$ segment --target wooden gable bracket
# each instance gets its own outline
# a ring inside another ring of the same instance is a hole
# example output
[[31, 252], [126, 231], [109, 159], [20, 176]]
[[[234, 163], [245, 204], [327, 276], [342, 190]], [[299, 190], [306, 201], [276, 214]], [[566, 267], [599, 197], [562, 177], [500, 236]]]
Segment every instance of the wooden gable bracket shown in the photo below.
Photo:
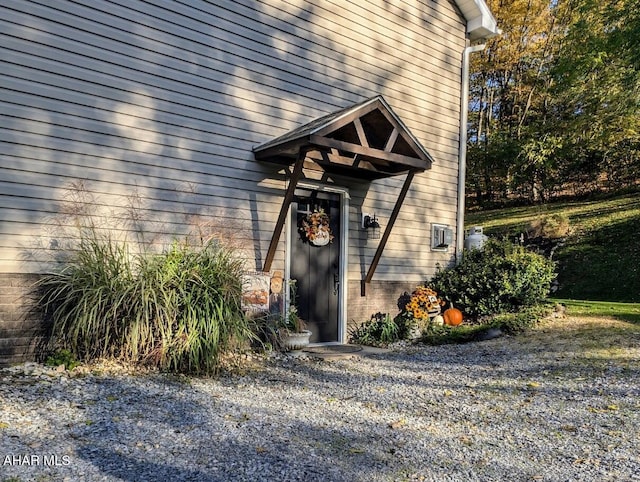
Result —
[[307, 153], [305, 149], [301, 149], [290, 176], [289, 183], [283, 201], [276, 224], [263, 266], [263, 272], [269, 272], [274, 259], [278, 243], [285, 224], [287, 215], [290, 205], [293, 200], [296, 187], [303, 171], [304, 161]]
[[[414, 168], [422, 170], [428, 168], [423, 159], [408, 156], [380, 149], [377, 149], [336, 139], [324, 137], [319, 135], [311, 135], [309, 139], [310, 144], [319, 148], [335, 149], [341, 151], [364, 156], [384, 162], [393, 163], [408, 168]], [[391, 136], [397, 138], [397, 136]]]
[[408, 172], [400, 193], [397, 199], [387, 225], [380, 241], [368, 271], [365, 277], [361, 282], [361, 296], [366, 296], [366, 287], [371, 281], [379, 262], [385, 247], [401, 208], [412, 181], [417, 171], [415, 169]]

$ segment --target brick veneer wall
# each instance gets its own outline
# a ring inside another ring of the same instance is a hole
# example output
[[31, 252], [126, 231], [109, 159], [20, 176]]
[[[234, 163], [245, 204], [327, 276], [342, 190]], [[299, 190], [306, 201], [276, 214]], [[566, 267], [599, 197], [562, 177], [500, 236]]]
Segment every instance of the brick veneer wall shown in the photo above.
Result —
[[353, 326], [358, 325], [367, 320], [374, 314], [378, 312], [387, 313], [392, 317], [399, 313], [397, 303], [400, 296], [406, 291], [410, 293], [415, 289], [419, 282], [403, 282], [381, 281], [373, 281], [366, 286], [366, 296], [361, 296], [361, 285], [360, 281], [349, 281], [348, 289], [347, 324], [348, 330]]
[[43, 339], [42, 335], [45, 327], [40, 316], [33, 312], [34, 302], [34, 295], [33, 286], [39, 275], [25, 274], [10, 274], [0, 273], [0, 367], [29, 360], [35, 360], [38, 356]]

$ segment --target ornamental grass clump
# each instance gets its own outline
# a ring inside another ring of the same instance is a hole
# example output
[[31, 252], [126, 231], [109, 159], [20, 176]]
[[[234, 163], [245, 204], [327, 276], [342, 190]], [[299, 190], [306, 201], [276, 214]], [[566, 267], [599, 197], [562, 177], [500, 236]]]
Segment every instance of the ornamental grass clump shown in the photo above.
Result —
[[128, 329], [127, 324], [130, 317], [132, 298], [131, 294], [134, 283], [132, 260], [125, 245], [117, 243], [110, 236], [101, 237], [91, 230], [81, 239], [77, 249], [68, 253], [67, 260], [62, 270], [42, 276], [38, 284], [38, 289], [41, 294], [40, 303], [44, 315], [52, 321], [52, 335], [59, 348], [69, 350], [82, 360], [104, 357], [121, 357], [124, 338]]
[[191, 373], [212, 373], [217, 371], [220, 355], [233, 348], [235, 343], [241, 345], [250, 337], [249, 325], [241, 309], [242, 273], [242, 264], [233, 251], [216, 241], [212, 241], [198, 248], [174, 242], [170, 249], [159, 255], [142, 258], [136, 290], [139, 294], [140, 306], [131, 321], [131, 329], [126, 340], [127, 355], [133, 359], [142, 359], [167, 370]]
[[211, 374], [218, 371], [222, 354], [245, 343], [251, 336], [247, 321], [241, 309], [241, 283], [242, 263], [232, 249], [215, 240], [196, 247], [177, 242], [162, 253], [130, 254], [126, 244], [90, 232], [81, 240], [77, 250], [71, 253], [63, 270], [43, 276], [39, 284], [41, 308], [52, 321], [52, 334], [57, 346], [69, 349], [82, 360], [110, 357], [129, 362], [152, 366], [168, 371]]

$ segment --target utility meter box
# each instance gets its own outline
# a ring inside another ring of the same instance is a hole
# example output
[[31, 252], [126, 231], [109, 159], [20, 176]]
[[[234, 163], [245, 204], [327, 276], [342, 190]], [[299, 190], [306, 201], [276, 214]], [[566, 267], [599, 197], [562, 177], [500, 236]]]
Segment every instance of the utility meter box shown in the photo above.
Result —
[[448, 251], [449, 247], [453, 242], [453, 231], [451, 227], [447, 225], [441, 224], [432, 224], [431, 249], [441, 251]]

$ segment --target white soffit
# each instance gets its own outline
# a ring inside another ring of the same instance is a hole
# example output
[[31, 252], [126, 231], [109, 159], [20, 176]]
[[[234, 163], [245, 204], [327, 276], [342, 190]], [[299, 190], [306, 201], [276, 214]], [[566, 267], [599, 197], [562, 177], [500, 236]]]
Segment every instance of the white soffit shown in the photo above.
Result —
[[492, 38], [500, 33], [496, 20], [486, 4], [485, 0], [454, 0], [467, 21], [467, 32], [471, 41], [486, 39]]

